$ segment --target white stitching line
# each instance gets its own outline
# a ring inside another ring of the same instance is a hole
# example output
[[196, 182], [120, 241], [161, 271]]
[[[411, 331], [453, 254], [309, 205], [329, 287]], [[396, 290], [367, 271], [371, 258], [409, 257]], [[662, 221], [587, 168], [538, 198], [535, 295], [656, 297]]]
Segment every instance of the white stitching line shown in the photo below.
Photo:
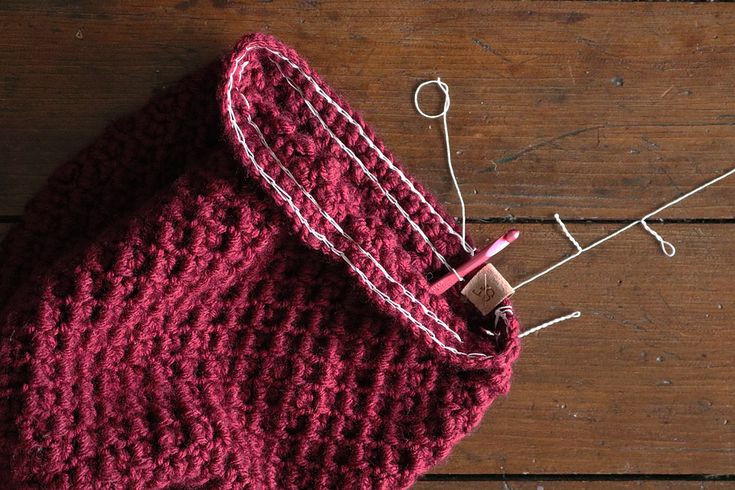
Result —
[[447, 345], [437, 338], [435, 333], [413, 317], [410, 313], [393, 300], [370, 281], [364, 272], [354, 265], [342, 250], [337, 249], [323, 234], [316, 231], [303, 216], [300, 209], [294, 204], [292, 196], [282, 188], [278, 184], [257, 162], [254, 155], [248, 146], [241, 129], [236, 120], [232, 104], [232, 94], [235, 72], [248, 51], [236, 59], [230, 73], [227, 94], [227, 108], [230, 122], [238, 140], [256, 169], [266, 181], [289, 206], [306, 229], [336, 255], [343, 259], [358, 275], [368, 287], [387, 303], [399, 312], [428, 336], [431, 340], [442, 348], [456, 355], [460, 355], [472, 358], [490, 358], [494, 357], [483, 353], [465, 353]]
[[332, 138], [348, 156], [354, 160], [368, 177], [375, 183], [385, 196], [396, 208], [419, 234], [437, 257], [444, 265], [462, 281], [463, 279], [436, 248], [417, 223], [413, 221], [409, 215], [393, 196], [382, 186], [378, 179], [365, 165], [356, 155], [352, 150], [345, 145], [343, 141], [334, 134], [311, 103], [305, 96], [302, 90], [282, 71], [281, 67], [275, 60], [271, 59], [272, 61], [288, 84], [299, 94], [311, 112], [317, 119]]
[[[321, 206], [310, 192], [305, 188], [277, 156], [266, 140], [260, 128], [252, 119], [249, 114], [246, 114], [247, 120], [251, 127], [257, 132], [261, 142], [276, 162], [281, 169], [299, 189], [304, 196], [316, 207], [319, 212], [335, 229], [338, 233], [351, 242], [382, 272], [386, 279], [401, 288], [404, 294], [414, 303], [420, 306], [423, 312], [447, 331], [451, 333], [460, 343], [463, 339], [436, 314], [414, 296], [405, 286], [395, 279], [375, 257], [352, 238]], [[238, 92], [248, 106], [250, 108], [250, 101], [243, 94]]]
[[[253, 164], [263, 178], [267, 181], [294, 212], [310, 233], [323, 243], [334, 253], [340, 257], [354, 270], [370, 289], [376, 293], [385, 301], [399, 311], [410, 321], [423, 331], [436, 343], [446, 350], [455, 354], [471, 357], [492, 357], [481, 353], [464, 353], [446, 345], [438, 339], [434, 333], [411, 315], [408, 311], [395, 302], [385, 293], [376, 287], [367, 277], [363, 271], [356, 267], [342, 251], [338, 249], [323, 235], [315, 230], [302, 215], [300, 209], [293, 203], [293, 199], [257, 162], [254, 155], [248, 147], [241, 129], [237, 123], [232, 106], [232, 96], [234, 72], [245, 55], [243, 53], [236, 61], [230, 75], [227, 96], [229, 118], [238, 140]], [[245, 97], [246, 103], [250, 104]]]
[[438, 217], [441, 222], [445, 225], [450, 233], [459, 239], [461, 245], [467, 253], [473, 253], [475, 249], [469, 246], [463, 237], [453, 229], [426, 199], [424, 195], [416, 189], [414, 185], [398, 167], [389, 159], [385, 155], [366, 134], [363, 127], [355, 121], [351, 115], [328, 95], [316, 81], [301, 68], [281, 53], [265, 46], [254, 45], [246, 48], [246, 52], [255, 49], [264, 49], [284, 60], [311, 82], [319, 95], [336, 108], [338, 112], [357, 128], [359, 134], [367, 143], [387, 165], [390, 169], [398, 174], [400, 178], [409, 188], [427, 207], [431, 213]]
[[[321, 206], [315, 199], [312, 194], [305, 189], [288, 168], [283, 164], [267, 142], [259, 127], [254, 123], [248, 113], [247, 121], [257, 133], [261, 142], [282, 170], [300, 190], [305, 197], [315, 206], [322, 216], [346, 239], [355, 245], [383, 274], [389, 281], [400, 287], [406, 296], [421, 307], [422, 311], [455, 337], [458, 341], [462, 342], [461, 337], [443, 321], [431, 310], [419, 300], [403, 285], [394, 278], [374, 256], [367, 251], [348, 234], [343, 229]], [[248, 99], [240, 93], [241, 96], [246, 102], [250, 106]]]

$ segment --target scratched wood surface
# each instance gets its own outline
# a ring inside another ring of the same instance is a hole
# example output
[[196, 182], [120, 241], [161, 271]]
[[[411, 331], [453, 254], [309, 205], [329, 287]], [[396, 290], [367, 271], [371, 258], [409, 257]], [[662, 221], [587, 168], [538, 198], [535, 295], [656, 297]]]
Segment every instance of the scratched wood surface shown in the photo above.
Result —
[[478, 482], [474, 481], [443, 482], [420, 482], [413, 486], [414, 490], [563, 490], [585, 490], [589, 489], [622, 490], [644, 489], [653, 490], [716, 490], [732, 488], [732, 483], [721, 481], [696, 480], [684, 481], [665, 481], [641, 480], [625, 482], [606, 480], [586, 481], [582, 479], [575, 481], [548, 481], [544, 480], [530, 481], [526, 480], [520, 481], [509, 478], [499, 481]]
[[[4, 164], [0, 176], [0, 214], [15, 214], [60, 158], [94, 136], [112, 118], [139, 106], [156, 86], [162, 86], [218, 55], [243, 33], [256, 30], [275, 34], [295, 47], [380, 130], [381, 134], [419, 178], [450, 203], [457, 204], [447, 177], [438, 127], [415, 114], [410, 95], [419, 81], [439, 75], [450, 84], [453, 102], [450, 114], [457, 172], [467, 195], [470, 214], [479, 217], [509, 216], [543, 218], [557, 210], [567, 217], [616, 219], [638, 216], [686, 188], [733, 166], [732, 147], [735, 141], [735, 10], [727, 5], [595, 4], [551, 4], [404, 2], [400, 1], [245, 3], [223, 1], [119, 2], [4, 1], [0, 9], [4, 40], [0, 49], [3, 74], [2, 91]], [[668, 212], [666, 216], [684, 218], [732, 218], [735, 183], [726, 182], [705, 197]]]
[[[735, 165], [735, 7], [721, 4], [656, 4], [456, 2], [249, 2], [178, 0], [169, 2], [5, 1], [0, 4], [0, 222], [16, 222], [24, 204], [58, 163], [91, 140], [109, 121], [140, 106], [152, 92], [221, 54], [243, 33], [264, 30], [294, 46], [373, 126], [414, 175], [459, 214], [448, 175], [439, 125], [418, 116], [412, 106], [412, 90], [423, 80], [439, 76], [451, 86], [452, 102], [449, 120], [455, 166], [467, 203], [472, 235], [482, 243], [508, 228], [501, 221], [516, 221], [524, 236], [498, 259], [498, 266], [514, 284], [572, 251], [550, 218], [558, 210], [584, 245]], [[432, 478], [471, 477], [475, 482], [426, 481], [416, 488], [508, 488], [495, 477], [508, 474], [513, 488], [695, 488], [691, 476], [701, 475], [703, 488], [726, 488], [729, 482], [704, 481], [704, 475], [727, 479], [735, 472], [735, 282], [735, 177], [662, 214], [666, 222], [653, 226], [678, 247], [677, 257], [666, 259], [652, 238], [638, 227], [517, 292], [516, 309], [527, 327], [578, 309], [584, 316], [526, 338], [510, 396], [495, 403], [476, 432], [459, 444], [449, 460], [434, 469]], [[511, 475], [611, 475], [611, 481], [516, 481]], [[437, 95], [429, 90], [420, 98], [427, 111], [440, 107]]]

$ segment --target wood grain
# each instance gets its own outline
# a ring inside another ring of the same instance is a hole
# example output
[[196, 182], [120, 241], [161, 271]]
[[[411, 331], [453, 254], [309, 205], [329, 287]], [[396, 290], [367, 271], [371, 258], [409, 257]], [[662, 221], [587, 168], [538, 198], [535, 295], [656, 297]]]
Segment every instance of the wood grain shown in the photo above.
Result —
[[[435, 468], [436, 473], [515, 474], [567, 473], [730, 474], [735, 466], [735, 356], [735, 332], [733, 328], [735, 260], [735, 227], [729, 224], [707, 225], [666, 224], [657, 226], [658, 231], [678, 247], [678, 254], [670, 259], [662, 255], [656, 242], [642, 230], [633, 229], [567, 264], [548, 276], [516, 291], [514, 306], [526, 328], [579, 309], [583, 316], [525, 338], [510, 394], [490, 408], [478, 430], [458, 445], [446, 463]], [[495, 265], [513, 284], [552, 263], [571, 251], [571, 246], [554, 225], [520, 225], [521, 238], [499, 256]], [[615, 229], [608, 225], [588, 224], [569, 227], [582, 244]], [[480, 242], [493, 238], [506, 228], [502, 225], [484, 225], [470, 228]]]
[[[86, 144], [113, 118], [139, 107], [155, 88], [177, 79], [228, 49], [244, 32], [271, 32], [297, 48], [332, 85], [363, 113], [411, 171], [458, 211], [448, 176], [439, 127], [415, 114], [411, 95], [418, 82], [439, 75], [450, 84], [452, 97], [450, 121], [457, 172], [465, 192], [471, 217], [547, 218], [557, 209], [567, 218], [636, 218], [672, 197], [735, 166], [735, 10], [726, 5], [703, 5], [456, 2], [449, 10], [443, 3], [396, 1], [353, 2], [293, 1], [273, 3], [176, 0], [164, 2], [26, 2], [11, 0], [0, 4], [2, 82], [0, 86], [1, 146], [5, 152], [0, 174], [0, 215], [15, 215], [59, 160]], [[735, 182], [730, 180], [687, 204], [667, 212], [665, 216], [681, 218], [734, 218]], [[432, 107], [429, 90], [422, 102]]]
[[563, 490], [585, 490], [589, 489], [622, 490], [642, 489], [653, 490], [711, 490], [729, 489], [733, 488], [733, 483], [726, 481], [673, 481], [669, 480], [657, 481], [648, 480], [620, 481], [549, 481], [541, 479], [534, 481], [515, 481], [510, 479], [502, 481], [470, 482], [466, 481], [450, 482], [445, 481], [437, 482], [418, 482], [412, 489], [417, 490]]

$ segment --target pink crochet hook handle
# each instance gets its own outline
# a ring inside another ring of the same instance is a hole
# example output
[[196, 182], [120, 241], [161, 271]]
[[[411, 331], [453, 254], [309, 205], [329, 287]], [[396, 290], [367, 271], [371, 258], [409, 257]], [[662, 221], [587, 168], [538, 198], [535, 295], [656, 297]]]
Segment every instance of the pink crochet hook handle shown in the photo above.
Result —
[[[456, 270], [457, 274], [463, 279], [468, 275], [489, 261], [490, 258], [500, 252], [519, 237], [520, 233], [517, 229], [511, 229], [491, 244], [484, 248], [474, 255], [471, 259], [459, 266]], [[442, 294], [456, 284], [460, 280], [454, 272], [450, 272], [431, 285], [429, 290], [434, 294]]]

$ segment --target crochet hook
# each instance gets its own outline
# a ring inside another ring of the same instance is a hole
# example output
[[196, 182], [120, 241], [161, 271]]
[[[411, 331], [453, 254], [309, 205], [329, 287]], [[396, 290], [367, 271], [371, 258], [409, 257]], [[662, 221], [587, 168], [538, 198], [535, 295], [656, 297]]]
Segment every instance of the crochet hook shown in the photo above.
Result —
[[456, 269], [456, 273], [450, 272], [431, 285], [429, 290], [434, 294], [441, 295], [461, 280], [458, 275], [463, 279], [468, 275], [489, 261], [489, 259], [501, 251], [518, 238], [521, 233], [516, 229], [511, 229], [491, 244], [481, 250], [466, 262], [461, 265]]

